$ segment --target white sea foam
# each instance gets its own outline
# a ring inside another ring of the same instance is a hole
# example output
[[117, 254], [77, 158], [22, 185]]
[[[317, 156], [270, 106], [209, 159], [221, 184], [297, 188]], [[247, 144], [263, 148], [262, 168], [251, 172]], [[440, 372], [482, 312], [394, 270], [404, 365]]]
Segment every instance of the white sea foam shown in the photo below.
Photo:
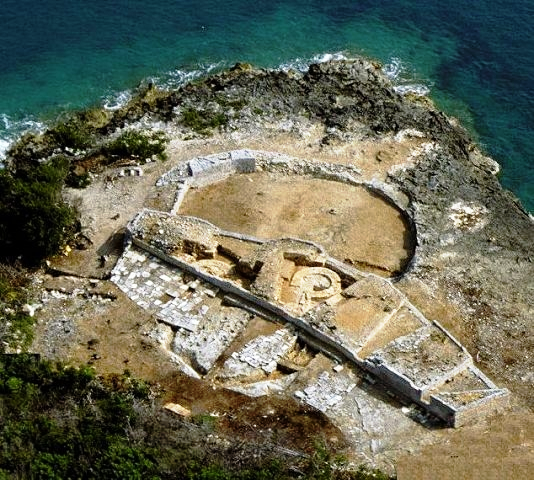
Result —
[[131, 91], [125, 90], [127, 91], [117, 92], [105, 97], [102, 104], [103, 108], [107, 110], [114, 111], [119, 109], [128, 103], [132, 96]]
[[401, 95], [412, 94], [419, 96], [424, 96], [430, 94], [430, 87], [422, 83], [417, 82], [417, 79], [414, 71], [403, 63], [401, 59], [397, 57], [392, 57], [390, 61], [383, 66], [382, 70], [387, 77], [394, 83], [394, 91]]
[[[224, 66], [223, 62], [206, 65], [201, 65], [198, 69], [190, 70], [184, 70], [178, 69], [167, 72], [159, 76], [149, 77], [144, 80], [143, 84], [151, 83], [164, 90], [170, 90], [175, 89], [187, 83], [210, 73]], [[112, 111], [118, 110], [130, 101], [133, 95], [133, 90], [126, 90], [124, 91], [116, 92], [103, 97], [102, 101], [102, 105], [104, 109]]]
[[46, 127], [44, 123], [34, 120], [30, 118], [16, 119], [11, 118], [8, 114], [2, 113], [0, 116], [0, 167], [1, 165], [1, 161], [5, 159], [7, 152], [11, 146], [20, 136], [29, 131], [38, 132], [43, 132]]
[[225, 65], [224, 61], [206, 65], [200, 65], [199, 68], [192, 70], [186, 70], [178, 69], [170, 71], [160, 77], [153, 77], [148, 80], [161, 88], [170, 90], [178, 88], [189, 82], [211, 73], [216, 70], [223, 68]]
[[407, 84], [405, 85], [398, 85], [393, 87], [394, 91], [402, 95], [405, 95], [410, 93], [419, 96], [427, 96], [430, 92], [430, 88], [425, 85], [421, 84]]
[[389, 79], [393, 81], [399, 78], [400, 74], [404, 69], [402, 62], [399, 58], [393, 57], [390, 62], [384, 65], [382, 69], [384, 73]]
[[286, 72], [290, 70], [295, 70], [304, 73], [308, 71], [310, 65], [316, 63], [322, 63], [334, 60], [347, 60], [348, 58], [344, 53], [340, 52], [336, 52], [334, 53], [322, 53], [314, 55], [309, 58], [299, 58], [293, 59], [287, 62], [280, 64], [277, 69], [281, 70]]
[[290, 70], [294, 70], [299, 71], [305, 73], [308, 69], [311, 62], [310, 60], [300, 58], [296, 58], [284, 63], [280, 64], [277, 69], [286, 72]]
[[5, 155], [11, 144], [11, 142], [7, 140], [1, 139], [0, 140], [0, 161], [4, 159], [5, 159]]
[[9, 130], [9, 129], [11, 126], [11, 121], [8, 116], [4, 113], [0, 115], [0, 119], [3, 124], [5, 130]]
[[312, 62], [317, 63], [322, 63], [335, 60], [347, 60], [348, 58], [346, 55], [341, 52], [338, 52], [334, 53], [325, 53], [314, 55], [312, 58]]

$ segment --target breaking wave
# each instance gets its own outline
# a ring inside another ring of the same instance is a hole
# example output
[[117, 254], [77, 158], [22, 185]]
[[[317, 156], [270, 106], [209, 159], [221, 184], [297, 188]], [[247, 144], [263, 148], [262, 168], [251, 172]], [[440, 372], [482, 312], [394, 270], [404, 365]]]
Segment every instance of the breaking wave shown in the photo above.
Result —
[[148, 80], [151, 81], [158, 87], [166, 90], [170, 90], [178, 88], [189, 82], [207, 75], [216, 71], [221, 70], [227, 66], [226, 62], [220, 62], [206, 65], [199, 65], [197, 69], [187, 70], [178, 69], [170, 71], [158, 77], [153, 77]]
[[[230, 66], [229, 62], [223, 61], [215, 63], [199, 65], [189, 70], [178, 68], [144, 80], [143, 84], [151, 83], [165, 90], [170, 90], [178, 88], [189, 82]], [[417, 82], [413, 71], [404, 64], [399, 58], [393, 57], [388, 63], [383, 66], [383, 72], [394, 84], [394, 90], [400, 94], [404, 95], [409, 93], [421, 96], [430, 94], [430, 89], [427, 85]], [[29, 131], [43, 132], [47, 125], [32, 118], [15, 119], [6, 114], [0, 114], [0, 161], [5, 158], [6, 153], [10, 147], [20, 136]], [[306, 58], [296, 58], [280, 64], [275, 69], [284, 71], [295, 70], [306, 73], [312, 63], [322, 63], [334, 60], [347, 60], [352, 57], [346, 52], [325, 52], [315, 54]], [[112, 111], [118, 110], [130, 101], [134, 93], [135, 89], [109, 93], [101, 98], [101, 104], [103, 108]]]
[[0, 114], [0, 162], [5, 159], [6, 153], [14, 142], [23, 134], [31, 131], [36, 132], [43, 132], [46, 128], [45, 124], [34, 119], [30, 118], [15, 119], [4, 113]]
[[[172, 90], [184, 85], [189, 82], [207, 75], [226, 66], [224, 62], [219, 62], [207, 65], [201, 65], [197, 68], [191, 70], [175, 69], [157, 76], [146, 78], [140, 85], [145, 85], [151, 83], [164, 90]], [[125, 90], [118, 92], [113, 92], [103, 97], [102, 102], [102, 106], [107, 110], [114, 111], [120, 109], [132, 99], [133, 94], [133, 90]]]
[[[419, 96], [427, 96], [431, 91], [428, 85], [416, 81], [415, 73], [403, 63], [401, 59], [394, 57], [381, 68], [384, 73], [394, 84], [394, 91], [402, 95], [405, 95], [410, 93]], [[352, 57], [343, 52], [337, 52], [335, 53], [320, 53], [308, 58], [297, 58], [281, 64], [277, 68], [283, 71], [295, 70], [304, 73], [308, 71], [310, 65], [314, 63], [321, 63], [333, 60], [348, 60]]]
[[104, 97], [103, 100], [102, 105], [104, 109], [112, 111], [118, 110], [128, 103], [132, 97], [132, 92], [129, 90], [119, 92], [115, 92], [109, 95]]
[[295, 70], [304, 73], [308, 71], [310, 65], [316, 63], [323, 63], [328, 61], [337, 60], [346, 60], [350, 58], [343, 52], [336, 52], [334, 53], [324, 53], [316, 54], [308, 58], [298, 58], [290, 60], [279, 65], [276, 69], [284, 71]]
[[391, 80], [394, 85], [394, 91], [402, 95], [411, 94], [419, 96], [427, 96], [431, 91], [429, 86], [423, 83], [418, 82], [414, 70], [406, 65], [402, 60], [397, 57], [392, 57], [382, 68], [383, 73]]

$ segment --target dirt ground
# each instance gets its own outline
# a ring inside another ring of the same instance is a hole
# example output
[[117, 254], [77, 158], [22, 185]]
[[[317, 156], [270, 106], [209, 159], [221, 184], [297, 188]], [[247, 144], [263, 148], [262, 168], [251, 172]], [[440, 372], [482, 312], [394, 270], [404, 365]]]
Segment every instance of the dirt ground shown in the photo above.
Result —
[[272, 239], [287, 236], [301, 238], [319, 243], [331, 254], [339, 259], [358, 266], [363, 269], [389, 275], [400, 272], [413, 255], [414, 241], [407, 222], [399, 211], [376, 195], [363, 188], [331, 181], [264, 172], [249, 174], [234, 175], [223, 181], [201, 188], [188, 191], [179, 213], [200, 217], [224, 229], [244, 233], [258, 237]]
[[457, 430], [444, 430], [442, 442], [426, 447], [417, 456], [405, 456], [398, 459], [397, 472], [398, 480], [420, 480], [435, 479], [444, 480], [483, 479], [490, 480], [521, 479], [528, 480], [534, 478], [534, 418], [514, 413], [503, 416], [498, 416], [483, 424]]
[[[383, 143], [367, 141], [347, 146], [320, 146], [321, 132], [311, 129], [303, 134], [264, 134], [246, 138], [245, 133], [188, 141], [174, 140], [169, 147], [170, 159], [165, 163], [154, 163], [144, 166], [144, 176], [115, 178], [114, 170], [101, 175], [85, 190], [68, 192], [68, 199], [79, 206], [86, 231], [93, 243], [88, 248], [52, 260], [51, 266], [57, 277], [41, 274], [38, 289], [62, 292], [63, 298], [51, 298], [37, 314], [38, 323], [33, 351], [74, 364], [91, 363], [99, 373], [120, 373], [127, 369], [134, 375], [159, 384], [164, 392], [162, 400], [178, 402], [196, 413], [218, 414], [218, 426], [229, 434], [257, 440], [278, 438], [281, 445], [298, 450], [308, 450], [316, 438], [325, 439], [330, 446], [345, 446], [343, 435], [324, 415], [287, 397], [272, 396], [254, 400], [179, 374], [164, 352], [145, 334], [155, 321], [107, 280], [91, 283], [89, 279], [106, 278], [121, 250], [121, 231], [134, 214], [157, 195], [154, 185], [156, 179], [179, 162], [198, 156], [245, 147], [281, 152], [309, 159], [354, 164], [360, 168], [364, 179], [383, 179], [392, 166], [405, 162], [422, 141], [414, 138], [401, 143], [391, 139]], [[203, 211], [203, 217], [225, 228], [237, 225], [242, 232], [249, 224], [250, 233], [266, 236], [274, 235], [290, 225], [293, 235], [308, 235], [319, 242], [336, 241], [344, 234], [346, 242], [336, 255], [359, 262], [366, 261], [389, 271], [396, 270], [406, 257], [405, 224], [396, 211], [370, 195], [335, 184], [317, 189], [313, 182], [289, 183], [279, 189], [266, 173], [249, 180], [247, 176], [235, 177], [227, 188], [194, 192], [183, 211]], [[525, 479], [534, 478], [534, 415], [515, 405], [509, 415], [491, 418], [473, 426], [435, 431], [435, 444], [419, 449], [415, 439], [406, 439], [412, 453], [397, 459], [398, 479]], [[424, 285], [400, 283], [396, 285], [430, 318], [437, 318], [470, 349], [470, 332], [457, 323], [453, 304]], [[94, 293], [94, 297], [76, 294], [76, 288]], [[100, 255], [109, 255], [106, 264], [101, 266]], [[335, 222], [327, 230], [323, 227], [325, 220]], [[239, 204], [238, 196], [249, 198], [247, 202]], [[62, 276], [59, 272], [69, 272], [73, 276]]]

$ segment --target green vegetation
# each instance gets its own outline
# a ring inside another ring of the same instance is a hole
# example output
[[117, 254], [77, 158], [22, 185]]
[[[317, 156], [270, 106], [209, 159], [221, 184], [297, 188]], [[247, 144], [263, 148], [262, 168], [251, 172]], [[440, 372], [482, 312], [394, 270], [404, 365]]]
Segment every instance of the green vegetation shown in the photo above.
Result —
[[192, 108], [187, 108], [182, 113], [181, 120], [184, 125], [199, 134], [208, 135], [212, 129], [224, 126], [228, 123], [228, 117], [223, 113], [207, 110], [200, 110]]
[[4, 351], [7, 345], [13, 348], [26, 348], [30, 343], [33, 337], [33, 329], [34, 321], [32, 317], [22, 311], [23, 305], [28, 302], [28, 296], [27, 291], [28, 279], [25, 273], [18, 269], [6, 265], [0, 264], [0, 352]]
[[101, 107], [93, 107], [79, 112], [75, 114], [75, 120], [85, 125], [91, 132], [95, 132], [99, 129], [104, 128], [108, 125], [113, 115], [112, 112]]
[[57, 145], [63, 149], [68, 148], [76, 150], [82, 150], [92, 147], [93, 139], [92, 133], [86, 123], [82, 123], [77, 121], [72, 120], [63, 123], [59, 123], [56, 127], [49, 131], [49, 133], [55, 141]]
[[21, 169], [13, 173], [6, 170], [0, 170], [0, 251], [2, 257], [11, 261], [18, 259], [26, 265], [36, 265], [45, 258], [58, 252], [61, 247], [72, 232], [74, 222], [76, 218], [75, 211], [62, 200], [61, 190], [69, 168], [68, 160], [62, 157], [57, 157], [47, 162]]
[[60, 150], [62, 154], [71, 157], [75, 155], [80, 156], [92, 151], [97, 147], [101, 140], [102, 130], [105, 130], [107, 122], [109, 122], [110, 114], [104, 110], [95, 108], [73, 114], [68, 118], [60, 121], [43, 133], [26, 133], [9, 149], [8, 154], [16, 170], [33, 168], [44, 160], [48, 160]]
[[71, 188], [85, 188], [90, 185], [91, 179], [89, 173], [85, 171], [80, 172], [82, 173], [77, 173], [77, 169], [75, 168], [71, 168], [65, 180], [65, 185]]
[[0, 478], [39, 478], [54, 479], [77, 478], [141, 478], [146, 475], [153, 476], [156, 472], [153, 453], [129, 440], [128, 434], [138, 418], [134, 402], [147, 399], [127, 376], [115, 377], [113, 383], [97, 379], [90, 368], [75, 369], [56, 366], [29, 355], [4, 355], [0, 362], [0, 429], [3, 441], [0, 450]]
[[19, 265], [36, 266], [45, 258], [56, 253], [75, 231], [76, 212], [61, 200], [61, 191], [68, 168], [68, 160], [62, 157], [57, 157], [47, 163], [28, 165], [13, 173], [7, 170], [0, 170], [0, 252], [5, 263], [0, 263], [0, 352], [4, 352], [7, 345], [12, 349], [24, 349], [28, 347], [33, 337], [34, 319], [22, 310], [23, 305], [29, 301], [26, 286], [28, 282], [26, 274]]
[[216, 103], [225, 109], [233, 109], [237, 111], [241, 110], [247, 105], [247, 101], [243, 98], [228, 98], [227, 96], [220, 94], [222, 95], [217, 95], [214, 99]]
[[158, 131], [154, 132], [148, 132], [136, 130], [126, 130], [120, 136], [104, 147], [104, 152], [111, 157], [118, 157], [123, 158], [138, 159], [143, 162], [148, 158], [155, 156], [163, 161], [167, 158], [165, 151], [166, 144], [168, 140], [163, 132]]
[[212, 415], [203, 413], [204, 414], [199, 414], [192, 417], [192, 422], [202, 427], [207, 430], [211, 431], [215, 430], [217, 423], [217, 417]]
[[200, 417], [195, 421], [185, 420], [164, 411], [156, 406], [150, 385], [134, 379], [127, 373], [104, 378], [96, 376], [93, 370], [87, 367], [77, 369], [41, 360], [33, 355], [2, 355], [0, 361], [0, 479], [24, 478], [47, 479], [81, 478], [86, 479], [133, 479], [272, 480], [295, 479], [338, 480], [385, 480], [389, 478], [380, 472], [363, 468], [353, 470], [347, 469], [341, 458], [334, 456], [320, 444], [309, 458], [284, 460], [272, 453], [262, 453], [261, 446], [248, 442], [239, 445], [213, 441], [213, 424], [205, 425]]
[[74, 114], [67, 119], [62, 121], [46, 132], [45, 136], [51, 138], [56, 146], [64, 150], [67, 148], [75, 150], [82, 150], [94, 148], [97, 142], [99, 129], [105, 128], [111, 119], [111, 113], [101, 108], [90, 108]]

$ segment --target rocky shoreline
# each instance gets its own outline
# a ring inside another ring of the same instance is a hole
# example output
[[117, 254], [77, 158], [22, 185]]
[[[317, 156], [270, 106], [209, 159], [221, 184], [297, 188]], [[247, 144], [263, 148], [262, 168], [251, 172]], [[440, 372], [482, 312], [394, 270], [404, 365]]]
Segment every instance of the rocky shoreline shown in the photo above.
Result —
[[[94, 182], [84, 190], [68, 189], [65, 198], [79, 206], [82, 231], [91, 244], [69, 256], [50, 259], [54, 270], [86, 277], [106, 278], [120, 252], [110, 253], [107, 266], [98, 265], [106, 243], [142, 207], [168, 204], [170, 200], [153, 184], [163, 172], [194, 157], [243, 147], [277, 151], [302, 159], [344, 164], [359, 172], [363, 182], [376, 183], [394, 192], [416, 231], [415, 253], [407, 268], [395, 278], [395, 286], [430, 319], [436, 319], [466, 346], [479, 368], [512, 393], [512, 410], [531, 417], [534, 398], [534, 222], [515, 197], [499, 185], [497, 163], [482, 154], [463, 128], [434, 108], [426, 98], [399, 95], [376, 63], [360, 59], [311, 65], [307, 73], [260, 70], [241, 63], [230, 70], [191, 83], [175, 91], [161, 91], [149, 85], [117, 112], [96, 109], [76, 115], [66, 123], [72, 141], [74, 132], [82, 132], [83, 142], [66, 144], [57, 126], [40, 136], [26, 136], [9, 151], [8, 168], [16, 170], [57, 155], [68, 157], [73, 175], [91, 177]], [[166, 164], [140, 158], [110, 157], [108, 143], [126, 131], [163, 131], [169, 141], [166, 150], [169, 159]], [[124, 165], [135, 165], [144, 176], [124, 177]]]

